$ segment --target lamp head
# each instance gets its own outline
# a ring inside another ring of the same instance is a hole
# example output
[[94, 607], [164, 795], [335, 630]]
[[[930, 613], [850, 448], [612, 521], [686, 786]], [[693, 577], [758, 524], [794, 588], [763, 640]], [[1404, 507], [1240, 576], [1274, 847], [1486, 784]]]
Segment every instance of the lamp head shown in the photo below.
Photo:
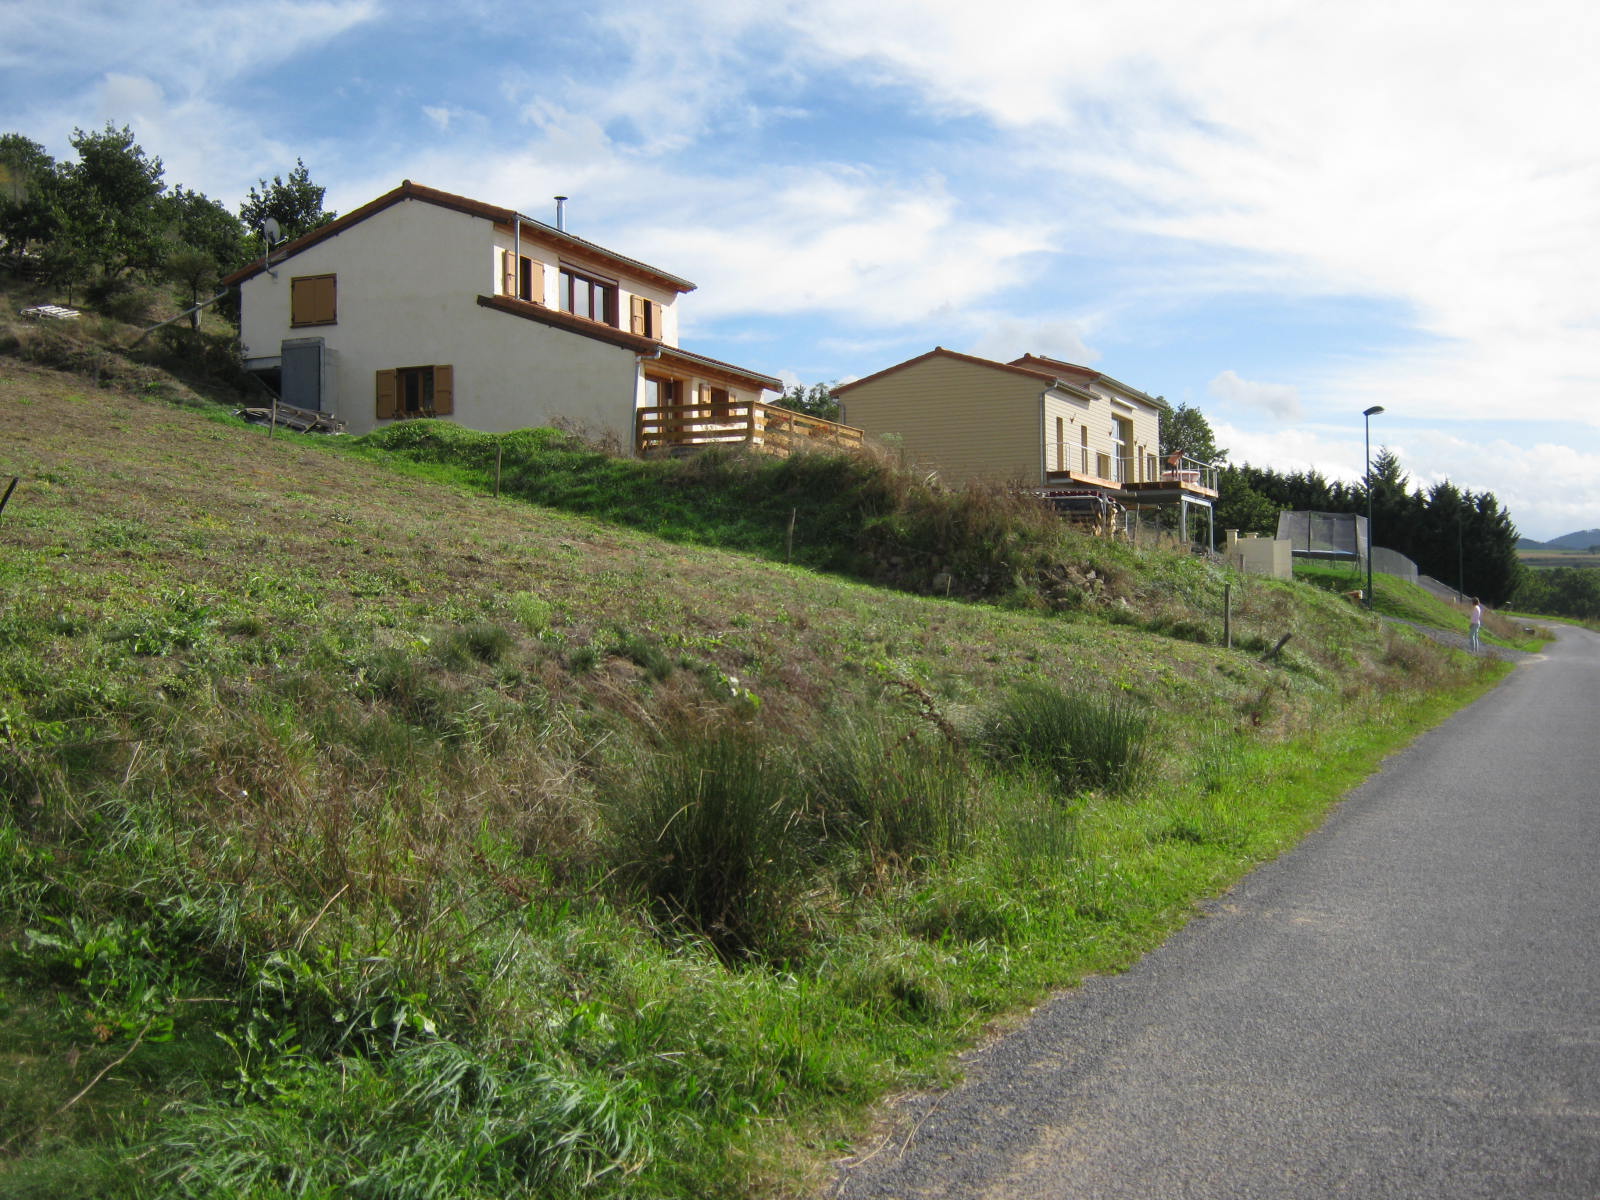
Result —
[[1385, 411], [1384, 407], [1380, 405], [1375, 405], [1363, 411], [1363, 417], [1370, 417], [1374, 415], [1380, 414]]

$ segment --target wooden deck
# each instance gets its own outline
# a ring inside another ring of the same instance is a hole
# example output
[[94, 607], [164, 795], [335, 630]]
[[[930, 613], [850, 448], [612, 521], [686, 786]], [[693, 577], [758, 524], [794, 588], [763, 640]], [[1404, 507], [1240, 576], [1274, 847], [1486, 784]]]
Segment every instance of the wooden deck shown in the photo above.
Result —
[[1045, 472], [1045, 485], [1050, 488], [1085, 487], [1104, 491], [1125, 503], [1157, 505], [1176, 502], [1181, 498], [1205, 501], [1219, 498], [1217, 465], [1186, 458], [1177, 463], [1159, 462], [1152, 454], [1142, 461], [1115, 458], [1105, 455], [1092, 456], [1086, 451], [1080, 468]]
[[636, 414], [636, 445], [639, 455], [691, 452], [713, 446], [748, 446], [766, 454], [787, 455], [802, 448], [859, 449], [864, 438], [863, 430], [758, 402], [732, 401], [724, 404], [640, 408]]

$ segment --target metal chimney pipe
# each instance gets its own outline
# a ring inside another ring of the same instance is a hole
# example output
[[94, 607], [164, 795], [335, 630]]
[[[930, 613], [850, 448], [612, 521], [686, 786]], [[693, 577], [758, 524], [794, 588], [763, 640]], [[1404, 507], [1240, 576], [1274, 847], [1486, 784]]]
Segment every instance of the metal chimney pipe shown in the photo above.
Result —
[[556, 203], [556, 227], [558, 231], [564, 232], [564, 206], [568, 197], [563, 195], [554, 196]]

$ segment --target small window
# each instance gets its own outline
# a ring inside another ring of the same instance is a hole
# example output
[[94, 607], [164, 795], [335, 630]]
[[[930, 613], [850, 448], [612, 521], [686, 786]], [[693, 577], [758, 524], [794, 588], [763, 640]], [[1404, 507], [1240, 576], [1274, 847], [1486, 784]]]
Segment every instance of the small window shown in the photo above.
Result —
[[291, 278], [291, 326], [335, 325], [337, 319], [336, 304], [336, 274]]
[[658, 340], [662, 339], [662, 306], [641, 296], [630, 296], [631, 333]]
[[430, 365], [404, 368], [378, 370], [376, 374], [376, 418], [382, 420], [407, 419], [453, 415], [453, 365]]
[[542, 304], [544, 300], [544, 264], [527, 256], [518, 256], [508, 250], [500, 250], [501, 269], [499, 294]]

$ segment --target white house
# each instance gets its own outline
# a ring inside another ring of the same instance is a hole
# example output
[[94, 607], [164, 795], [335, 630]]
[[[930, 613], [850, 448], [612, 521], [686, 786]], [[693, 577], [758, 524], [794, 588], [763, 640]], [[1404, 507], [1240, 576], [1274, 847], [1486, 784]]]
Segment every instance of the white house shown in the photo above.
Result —
[[782, 388], [775, 378], [679, 348], [677, 300], [696, 285], [519, 213], [404, 181], [399, 188], [284, 246], [224, 281], [239, 286], [241, 343], [246, 366], [274, 385], [285, 403], [337, 415], [352, 434], [421, 415], [447, 417], [477, 430], [500, 432], [561, 421], [634, 447], [642, 436], [641, 412], [684, 405], [730, 420], [760, 411], [763, 392]]

